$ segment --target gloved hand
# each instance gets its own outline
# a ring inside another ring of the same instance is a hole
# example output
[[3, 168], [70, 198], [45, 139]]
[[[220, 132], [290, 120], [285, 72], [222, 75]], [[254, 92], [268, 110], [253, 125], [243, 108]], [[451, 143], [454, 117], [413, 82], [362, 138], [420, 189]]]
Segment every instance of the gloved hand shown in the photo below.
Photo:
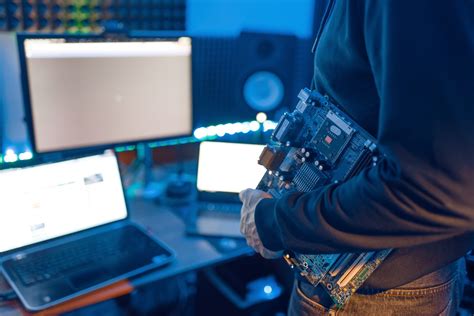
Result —
[[282, 256], [284, 251], [277, 251], [279, 252], [272, 251], [264, 247], [258, 234], [255, 222], [255, 212], [257, 204], [263, 199], [273, 197], [269, 194], [259, 190], [247, 189], [240, 192], [239, 197], [243, 204], [241, 211], [241, 215], [240, 230], [247, 240], [247, 244], [266, 259], [274, 259]]

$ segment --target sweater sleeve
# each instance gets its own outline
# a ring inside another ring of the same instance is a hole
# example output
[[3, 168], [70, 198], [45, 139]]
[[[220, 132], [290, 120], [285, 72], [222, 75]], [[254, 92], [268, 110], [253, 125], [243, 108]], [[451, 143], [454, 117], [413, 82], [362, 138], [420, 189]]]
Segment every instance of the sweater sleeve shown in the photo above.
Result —
[[327, 186], [308, 193], [294, 193], [277, 200], [263, 200], [256, 208], [257, 231], [264, 245], [272, 250], [289, 249], [305, 253], [331, 253], [407, 247], [430, 243], [474, 231], [474, 9], [474, 2], [469, 0], [449, 1], [372, 0], [360, 2], [360, 12], [364, 16], [360, 30], [363, 34], [365, 48], [380, 100], [378, 142], [388, 157], [376, 166], [341, 184]]

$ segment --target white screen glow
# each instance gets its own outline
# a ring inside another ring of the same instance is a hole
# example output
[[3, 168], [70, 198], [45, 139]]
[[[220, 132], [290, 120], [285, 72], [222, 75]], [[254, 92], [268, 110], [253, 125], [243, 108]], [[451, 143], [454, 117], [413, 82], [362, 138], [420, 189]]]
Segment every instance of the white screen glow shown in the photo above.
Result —
[[2, 195], [2, 206], [0, 210], [0, 252], [6, 251], [115, 221], [126, 218], [127, 212], [117, 161], [113, 153], [108, 152], [104, 154], [57, 163], [47, 164], [25, 168], [0, 171], [0, 191]]
[[264, 145], [230, 143], [216, 142], [204, 142], [200, 144], [197, 186], [199, 191], [238, 193], [242, 190], [256, 187], [266, 171], [264, 167], [258, 164], [258, 160], [263, 149]]
[[25, 51], [32, 119], [36, 150], [40, 152], [47, 152], [175, 137], [192, 134], [191, 42], [189, 38], [183, 38], [176, 41], [130, 42], [66, 42], [60, 40], [34, 39], [25, 40]]

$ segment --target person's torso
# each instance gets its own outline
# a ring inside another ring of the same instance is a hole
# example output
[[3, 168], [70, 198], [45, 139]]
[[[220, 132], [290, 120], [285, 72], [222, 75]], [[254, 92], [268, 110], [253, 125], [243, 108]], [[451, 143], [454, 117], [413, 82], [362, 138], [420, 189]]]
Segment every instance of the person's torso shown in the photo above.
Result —
[[[315, 49], [314, 70], [314, 80], [315, 88], [320, 92], [329, 96], [350, 115], [364, 128], [377, 138], [379, 130], [380, 99], [366, 49], [364, 33], [364, 15], [359, 1], [345, 0], [330, 0], [329, 7], [334, 4], [325, 23]], [[365, 283], [363, 287], [381, 289], [392, 288], [405, 284], [438, 269], [462, 256], [465, 249], [469, 249], [474, 238], [474, 234], [465, 234], [452, 239], [415, 247], [400, 249], [395, 249], [392, 253], [380, 267]]]
[[361, 12], [356, 5], [357, 1], [335, 1], [334, 7], [330, 9], [328, 20], [322, 27], [322, 32], [316, 47], [314, 63], [314, 83], [318, 91], [329, 96], [361, 125], [374, 136], [377, 136], [380, 99], [375, 84], [373, 76], [365, 49], [362, 18]]

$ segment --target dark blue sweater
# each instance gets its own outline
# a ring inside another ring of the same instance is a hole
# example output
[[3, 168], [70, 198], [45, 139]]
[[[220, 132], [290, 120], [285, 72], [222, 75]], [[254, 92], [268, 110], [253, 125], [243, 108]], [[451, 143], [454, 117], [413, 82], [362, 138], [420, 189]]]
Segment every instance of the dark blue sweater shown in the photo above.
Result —
[[463, 255], [474, 243], [474, 0], [336, 0], [318, 43], [315, 56], [314, 79], [317, 90], [330, 96], [367, 130], [377, 137], [388, 157], [383, 163], [342, 184], [328, 186], [314, 192], [291, 194], [277, 200], [264, 200], [258, 206], [256, 212], [257, 229], [264, 245], [273, 250], [288, 249], [305, 253], [327, 253], [352, 252], [388, 248], [397, 248], [365, 284], [370, 287], [387, 288], [398, 286], [437, 269]]

